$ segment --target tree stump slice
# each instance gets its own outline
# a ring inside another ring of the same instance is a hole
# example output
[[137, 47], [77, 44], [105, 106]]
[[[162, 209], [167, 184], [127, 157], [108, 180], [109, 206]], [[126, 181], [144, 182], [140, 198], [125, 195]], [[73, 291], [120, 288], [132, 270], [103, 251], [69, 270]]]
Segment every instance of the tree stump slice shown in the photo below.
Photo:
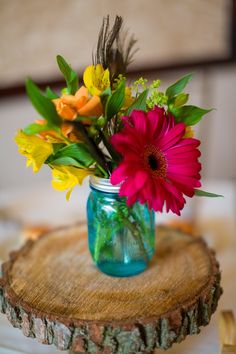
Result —
[[88, 250], [86, 225], [78, 225], [72, 227], [57, 229], [46, 234], [36, 241], [28, 241], [24, 247], [10, 255], [10, 260], [3, 265], [0, 281], [0, 311], [5, 313], [14, 327], [20, 327], [25, 336], [34, 337], [40, 342], [46, 344], [55, 344], [60, 350], [70, 350], [77, 353], [85, 353], [110, 354], [149, 353], [158, 348], [167, 349], [175, 342], [180, 342], [189, 334], [199, 333], [200, 327], [208, 324], [212, 314], [215, 310], [221, 293], [219, 267], [214, 255], [202, 239], [167, 227], [157, 227], [156, 253], [148, 269], [140, 275], [129, 278], [113, 278], [99, 272], [93, 264]]

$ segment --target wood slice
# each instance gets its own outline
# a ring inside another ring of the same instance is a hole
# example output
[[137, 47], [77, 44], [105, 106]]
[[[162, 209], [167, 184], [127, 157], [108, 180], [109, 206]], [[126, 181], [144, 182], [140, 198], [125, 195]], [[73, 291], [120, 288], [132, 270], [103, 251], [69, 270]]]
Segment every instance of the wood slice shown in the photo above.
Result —
[[80, 353], [147, 353], [157, 348], [167, 349], [175, 342], [180, 342], [186, 335], [198, 333], [200, 326], [208, 324], [211, 316], [215, 310], [221, 293], [219, 267], [214, 255], [202, 239], [167, 227], [157, 227], [156, 254], [148, 269], [140, 275], [129, 278], [113, 278], [99, 272], [93, 264], [88, 250], [86, 226], [81, 225], [55, 230], [48, 233], [37, 241], [28, 241], [24, 247], [17, 252], [11, 254], [10, 260], [3, 265], [3, 275], [0, 279], [0, 310], [7, 315], [13, 326], [20, 328], [26, 336], [34, 337], [42, 343], [55, 344], [60, 350], [70, 350]]

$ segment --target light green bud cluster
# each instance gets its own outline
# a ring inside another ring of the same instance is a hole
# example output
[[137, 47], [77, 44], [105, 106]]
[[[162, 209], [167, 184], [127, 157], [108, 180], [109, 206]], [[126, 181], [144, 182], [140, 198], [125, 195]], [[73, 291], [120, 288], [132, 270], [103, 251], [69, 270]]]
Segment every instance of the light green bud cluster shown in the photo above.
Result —
[[167, 97], [163, 92], [153, 91], [149, 97], [148, 96], [147, 102], [146, 102], [149, 109], [151, 109], [155, 107], [157, 105], [161, 107], [162, 107], [168, 104], [167, 103], [168, 98]]
[[120, 74], [119, 74], [117, 78], [114, 80], [113, 87], [114, 90], [117, 89], [120, 83], [126, 80], [126, 77], [124, 75]]
[[158, 80], [154, 80], [150, 86], [149, 88], [152, 89], [158, 89], [161, 83], [161, 80], [157, 79]]
[[141, 92], [147, 89], [148, 88], [147, 83], [148, 80], [142, 77], [139, 78], [139, 79], [134, 82], [131, 88], [134, 93], [137, 94], [140, 92]]

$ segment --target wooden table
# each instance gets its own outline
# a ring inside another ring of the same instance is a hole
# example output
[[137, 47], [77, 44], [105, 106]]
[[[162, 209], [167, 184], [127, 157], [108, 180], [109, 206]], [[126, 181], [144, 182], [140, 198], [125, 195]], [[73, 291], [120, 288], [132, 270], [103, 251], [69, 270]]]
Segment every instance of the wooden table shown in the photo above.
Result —
[[71, 350], [76, 353], [151, 353], [156, 348], [167, 349], [175, 342], [180, 342], [189, 334], [197, 334], [202, 326], [208, 324], [212, 314], [215, 310], [221, 293], [219, 268], [213, 252], [206, 245], [202, 239], [165, 227], [157, 227], [156, 247], [157, 251], [147, 271], [135, 277], [129, 278], [112, 278], [99, 272], [92, 263], [87, 247], [86, 227], [80, 225], [56, 230], [47, 234], [35, 242], [30, 241], [19, 251], [12, 253], [10, 260], [3, 265], [3, 275], [0, 279], [0, 310], [7, 315], [13, 326], [20, 328], [26, 336], [34, 337], [41, 343], [54, 345], [61, 350]]

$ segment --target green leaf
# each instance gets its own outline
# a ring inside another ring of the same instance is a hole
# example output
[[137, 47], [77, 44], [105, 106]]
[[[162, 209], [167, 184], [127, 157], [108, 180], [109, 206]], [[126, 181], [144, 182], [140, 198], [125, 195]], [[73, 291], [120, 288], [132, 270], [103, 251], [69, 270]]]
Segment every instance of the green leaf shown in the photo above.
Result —
[[107, 102], [112, 93], [111, 88], [112, 87], [108, 87], [108, 88], [104, 90], [100, 96], [101, 102], [104, 108], [105, 107], [106, 107]]
[[66, 87], [62, 89], [61, 90], [61, 95], [66, 95], [70, 94], [70, 93], [67, 87]]
[[71, 157], [61, 157], [56, 159], [50, 160], [47, 162], [54, 165], [73, 166], [83, 168], [84, 166], [84, 165], [78, 162], [78, 161]]
[[202, 109], [202, 108], [190, 105], [188, 105], [178, 108], [171, 108], [170, 106], [170, 111], [175, 117], [177, 122], [184, 122], [187, 126], [191, 126], [196, 124], [201, 120], [203, 116], [213, 110], [211, 109]]
[[89, 151], [87, 147], [84, 143], [75, 143], [62, 148], [54, 155], [53, 160], [50, 160], [51, 163], [60, 158], [68, 157], [72, 158], [82, 165], [84, 167], [89, 167], [93, 162], [94, 164], [94, 160]]
[[78, 76], [76, 72], [72, 70], [71, 66], [70, 66], [62, 56], [58, 55], [57, 56], [57, 61], [59, 68], [63, 75], [66, 81], [69, 93], [73, 95], [74, 94], [75, 94], [78, 89]]
[[52, 145], [53, 149], [53, 153], [54, 155], [61, 149], [66, 146], [64, 143], [53, 143]]
[[39, 133], [49, 130], [50, 128], [51, 130], [51, 125], [47, 124], [43, 124], [43, 125], [35, 123], [33, 123], [29, 125], [23, 129], [23, 132], [28, 135], [40, 134]]
[[56, 109], [54, 105], [50, 99], [44, 96], [40, 89], [35, 85], [31, 79], [27, 79], [26, 82], [26, 91], [28, 96], [31, 101], [31, 102], [34, 107], [43, 118], [49, 123], [51, 123], [55, 125], [60, 125], [61, 120], [57, 113]]
[[108, 87], [108, 88], [104, 90], [100, 96], [102, 98], [103, 97], [110, 96], [112, 94], [111, 87]]
[[201, 197], [209, 197], [213, 198], [220, 197], [225, 197], [222, 195], [216, 194], [204, 191], [199, 189], [195, 189], [195, 195]]
[[172, 98], [169, 103], [170, 105], [172, 104], [174, 108], [178, 108], [182, 106], [188, 101], [189, 95], [190, 94], [181, 93], [180, 94]]
[[75, 120], [74, 118], [74, 122], [89, 121], [90, 119], [91, 123], [95, 121], [97, 121], [98, 117], [92, 116], [77, 116]]
[[167, 88], [166, 93], [169, 99], [173, 98], [174, 96], [182, 92], [185, 87], [192, 78], [192, 74], [191, 73], [183, 77], [176, 82], [174, 84]]
[[148, 94], [148, 89], [146, 89], [146, 90], [142, 92], [129, 108], [127, 110], [125, 114], [128, 115], [130, 115], [131, 114], [133, 110], [141, 110], [146, 111], [146, 102]]
[[122, 81], [115, 92], [108, 98], [105, 110], [105, 113], [106, 117], [108, 120], [115, 116], [118, 113], [122, 106], [124, 102], [125, 96], [125, 81]]
[[50, 99], [51, 100], [55, 99], [59, 97], [54, 91], [49, 88], [51, 87], [47, 87], [45, 91], [45, 93], [46, 97]]

